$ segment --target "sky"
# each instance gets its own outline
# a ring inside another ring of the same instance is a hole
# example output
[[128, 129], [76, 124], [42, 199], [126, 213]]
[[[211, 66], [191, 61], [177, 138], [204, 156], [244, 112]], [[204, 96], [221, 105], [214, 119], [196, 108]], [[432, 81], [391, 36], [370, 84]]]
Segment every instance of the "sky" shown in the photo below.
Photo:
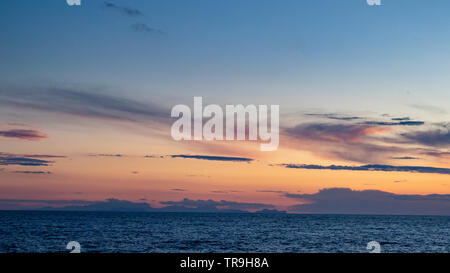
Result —
[[[78, 206], [108, 207], [127, 202], [141, 209], [144, 202], [153, 209], [173, 208], [213, 211], [222, 209], [252, 211], [267, 209], [303, 213], [450, 214], [450, 90], [450, 26], [448, 1], [398, 0], [382, 0], [380, 6], [369, 6], [364, 0], [274, 1], [160, 1], [82, 0], [81, 6], [70, 6], [63, 0], [3, 0], [0, 4], [0, 209], [32, 209], [46, 207], [60, 208]], [[174, 141], [170, 134], [172, 106], [179, 104], [192, 106], [194, 96], [201, 96], [205, 104], [280, 105], [280, 145], [277, 151], [262, 152], [254, 141]]]

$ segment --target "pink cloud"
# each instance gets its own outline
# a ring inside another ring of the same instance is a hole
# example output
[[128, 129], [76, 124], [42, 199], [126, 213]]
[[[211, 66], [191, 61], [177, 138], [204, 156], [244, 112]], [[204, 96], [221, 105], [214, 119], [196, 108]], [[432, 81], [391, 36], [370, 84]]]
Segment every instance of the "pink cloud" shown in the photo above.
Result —
[[48, 135], [44, 133], [40, 132], [36, 130], [24, 129], [10, 129], [12, 130], [8, 130], [0, 131], [0, 136], [11, 138], [15, 138], [29, 140], [37, 141], [43, 139], [48, 138]]

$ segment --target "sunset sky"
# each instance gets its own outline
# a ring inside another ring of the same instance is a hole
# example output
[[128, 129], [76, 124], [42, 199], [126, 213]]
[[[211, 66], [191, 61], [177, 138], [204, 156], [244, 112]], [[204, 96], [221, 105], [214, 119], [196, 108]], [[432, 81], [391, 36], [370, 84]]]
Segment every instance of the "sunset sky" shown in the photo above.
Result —
[[[365, 0], [273, 1], [192, 1], [82, 0], [82, 6], [68, 6], [65, 0], [31, 1], [4, 0], [0, 2], [0, 209], [24, 209], [48, 206], [88, 205], [111, 198], [149, 205], [156, 208], [174, 205], [193, 208], [211, 207], [244, 210], [276, 209], [296, 213], [365, 213], [450, 214], [450, 38], [449, 1], [382, 0], [382, 6], [368, 6]], [[193, 107], [193, 96], [202, 96], [205, 104], [280, 105], [280, 144], [277, 151], [261, 152], [256, 141], [173, 141], [169, 130], [175, 119], [170, 116], [171, 108], [179, 103]], [[206, 206], [202, 201], [212, 199]]]

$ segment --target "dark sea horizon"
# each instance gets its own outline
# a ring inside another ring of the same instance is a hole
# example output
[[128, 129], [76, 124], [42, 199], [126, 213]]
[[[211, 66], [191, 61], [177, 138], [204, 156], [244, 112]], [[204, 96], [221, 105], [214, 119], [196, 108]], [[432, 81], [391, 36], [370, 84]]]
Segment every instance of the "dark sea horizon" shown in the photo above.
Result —
[[366, 245], [373, 240], [381, 245], [381, 252], [390, 253], [409, 253], [413, 252], [450, 253], [450, 216], [384, 215], [316, 214], [252, 213], [244, 213], [150, 212], [40, 211], [32, 211], [0, 211], [0, 253], [24, 253], [69, 252], [65, 246], [71, 241], [79, 242], [82, 252], [93, 253], [221, 253], [235, 252], [242, 253], [248, 252], [281, 253], [360, 253], [369, 252]]

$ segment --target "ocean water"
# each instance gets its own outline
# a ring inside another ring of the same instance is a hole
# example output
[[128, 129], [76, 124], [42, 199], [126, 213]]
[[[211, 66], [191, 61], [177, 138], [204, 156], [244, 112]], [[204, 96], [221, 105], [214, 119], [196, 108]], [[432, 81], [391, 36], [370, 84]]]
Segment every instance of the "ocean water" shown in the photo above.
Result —
[[307, 215], [273, 214], [193, 213], [102, 212], [70, 212], [0, 211], [0, 252], [69, 252], [66, 248], [68, 241], [77, 241], [81, 246], [81, 252], [221, 252], [366, 252], [367, 242], [376, 241], [381, 245], [381, 252], [450, 252], [450, 217], [432, 216], [380, 216], [358, 215]]

